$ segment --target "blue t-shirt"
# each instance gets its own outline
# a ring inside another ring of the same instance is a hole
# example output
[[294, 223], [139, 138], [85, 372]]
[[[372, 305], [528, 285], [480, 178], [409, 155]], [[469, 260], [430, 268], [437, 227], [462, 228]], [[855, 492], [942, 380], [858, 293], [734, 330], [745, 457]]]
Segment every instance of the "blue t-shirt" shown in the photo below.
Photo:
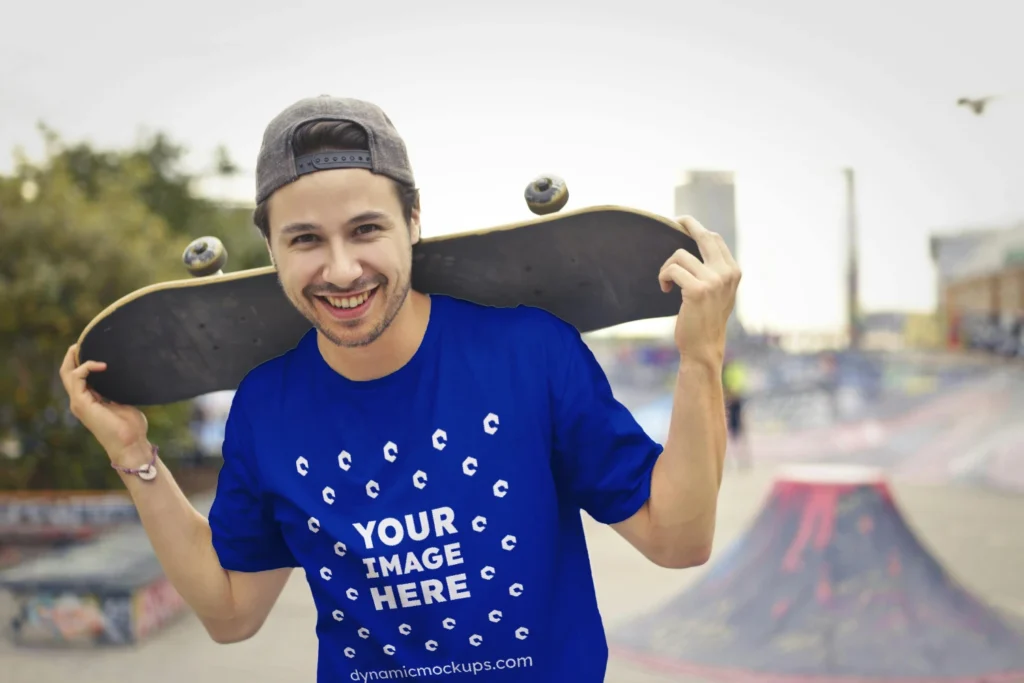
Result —
[[445, 681], [464, 680], [597, 683], [604, 680], [608, 651], [593, 584], [580, 510], [605, 524], [626, 520], [649, 499], [651, 470], [661, 450], [614, 397], [603, 371], [575, 328], [538, 308], [490, 308], [433, 294], [429, 324], [421, 346], [409, 363], [391, 375], [374, 381], [351, 382], [332, 370], [320, 355], [312, 329], [293, 350], [256, 368], [243, 380], [234, 399], [223, 445], [224, 463], [210, 517], [214, 546], [224, 569], [247, 572], [302, 566], [316, 606], [320, 683], [405, 678]]

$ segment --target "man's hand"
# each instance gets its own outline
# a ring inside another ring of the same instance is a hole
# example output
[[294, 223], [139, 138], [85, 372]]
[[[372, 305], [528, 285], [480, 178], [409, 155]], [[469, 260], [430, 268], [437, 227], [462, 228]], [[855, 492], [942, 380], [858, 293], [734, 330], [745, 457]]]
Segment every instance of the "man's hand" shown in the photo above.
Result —
[[672, 414], [664, 449], [653, 469], [650, 498], [637, 514], [613, 527], [647, 557], [660, 566], [682, 568], [704, 564], [710, 555], [714, 537], [718, 493], [721, 481], [726, 441], [726, 424], [721, 372], [725, 349], [727, 321], [732, 310], [741, 273], [722, 238], [706, 229], [691, 216], [678, 219], [684, 231], [696, 241], [704, 263], [685, 250], [679, 250], [666, 261], [659, 273], [659, 281], [664, 292], [669, 292], [674, 284], [681, 288], [682, 304], [676, 321], [675, 340], [680, 352], [680, 364], [675, 385]]
[[677, 220], [685, 233], [695, 240], [703, 259], [703, 263], [692, 254], [682, 249], [675, 252], [663, 265], [658, 276], [662, 291], [669, 292], [674, 284], [681, 288], [682, 302], [675, 329], [675, 340], [683, 359], [709, 360], [720, 364], [724, 355], [727, 322], [735, 303], [736, 293], [741, 277], [741, 271], [721, 236], [708, 230], [692, 217], [684, 216]]
[[101, 372], [107, 368], [104, 362], [88, 361], [80, 365], [76, 364], [77, 346], [71, 346], [66, 353], [59, 373], [70, 400], [70, 411], [96, 438], [107, 452], [113, 463], [121, 465], [137, 465], [146, 461], [152, 455], [147, 440], [147, 421], [145, 415], [135, 407], [116, 404], [105, 400], [87, 386], [87, 377], [90, 373]]

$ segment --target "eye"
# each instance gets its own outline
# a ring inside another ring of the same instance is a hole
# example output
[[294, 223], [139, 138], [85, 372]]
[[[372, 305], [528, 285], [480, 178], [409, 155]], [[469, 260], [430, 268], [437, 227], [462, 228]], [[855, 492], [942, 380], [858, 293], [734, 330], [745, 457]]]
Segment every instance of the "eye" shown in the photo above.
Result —
[[357, 227], [354, 231], [356, 235], [366, 235], [383, 229], [380, 225], [376, 224], [364, 224]]
[[311, 233], [305, 233], [297, 236], [291, 240], [289, 244], [292, 245], [307, 244], [317, 239], [317, 236]]

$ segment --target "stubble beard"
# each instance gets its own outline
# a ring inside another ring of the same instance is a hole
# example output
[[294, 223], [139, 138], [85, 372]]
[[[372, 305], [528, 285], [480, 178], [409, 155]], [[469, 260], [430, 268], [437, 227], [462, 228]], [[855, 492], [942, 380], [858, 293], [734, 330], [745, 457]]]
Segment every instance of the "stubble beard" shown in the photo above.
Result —
[[[366, 335], [357, 339], [344, 339], [338, 336], [326, 325], [322, 325], [317, 321], [313, 321], [314, 325], [327, 340], [339, 347], [346, 348], [357, 348], [366, 346], [377, 340], [390, 326], [400, 311], [411, 289], [411, 280], [407, 278], [401, 284], [399, 289], [392, 293], [379, 290], [375, 296], [386, 295], [385, 302], [386, 306], [383, 316]], [[386, 284], [382, 284], [379, 289], [384, 291]]]
[[287, 292], [279, 280], [279, 284], [292, 304], [323, 337], [340, 348], [357, 348], [366, 346], [377, 340], [390, 326], [400, 311], [411, 289], [411, 276], [403, 279], [396, 291], [388, 292], [388, 282], [379, 283], [375, 298], [384, 297], [385, 308], [383, 317], [376, 323], [368, 333], [357, 339], [341, 337], [317, 315], [316, 306], [312, 299], [313, 295], [302, 293], [297, 297]]

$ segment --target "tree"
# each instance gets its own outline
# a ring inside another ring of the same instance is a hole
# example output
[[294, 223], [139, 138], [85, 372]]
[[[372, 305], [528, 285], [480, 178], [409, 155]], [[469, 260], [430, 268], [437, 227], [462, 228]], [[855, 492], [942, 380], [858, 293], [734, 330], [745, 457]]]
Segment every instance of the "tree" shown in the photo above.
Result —
[[[33, 164], [19, 154], [16, 171], [9, 177], [0, 176], [0, 441], [19, 444], [22, 457], [0, 463], [0, 488], [105, 488], [119, 483], [99, 445], [67, 411], [67, 399], [57, 372], [64, 353], [92, 318], [110, 303], [138, 288], [158, 281], [187, 277], [179, 259], [185, 247], [195, 236], [213, 234], [224, 241], [230, 253], [228, 270], [265, 265], [268, 261], [249, 209], [222, 206], [193, 192], [197, 177], [182, 171], [183, 149], [159, 134], [127, 150], [97, 150], [83, 143], [67, 145], [52, 131], [43, 128], [46, 152], [43, 161]], [[146, 410], [152, 437], [165, 454], [191, 447], [187, 427], [189, 402]], [[224, 172], [234, 172], [229, 158], [219, 149], [216, 164]]]

